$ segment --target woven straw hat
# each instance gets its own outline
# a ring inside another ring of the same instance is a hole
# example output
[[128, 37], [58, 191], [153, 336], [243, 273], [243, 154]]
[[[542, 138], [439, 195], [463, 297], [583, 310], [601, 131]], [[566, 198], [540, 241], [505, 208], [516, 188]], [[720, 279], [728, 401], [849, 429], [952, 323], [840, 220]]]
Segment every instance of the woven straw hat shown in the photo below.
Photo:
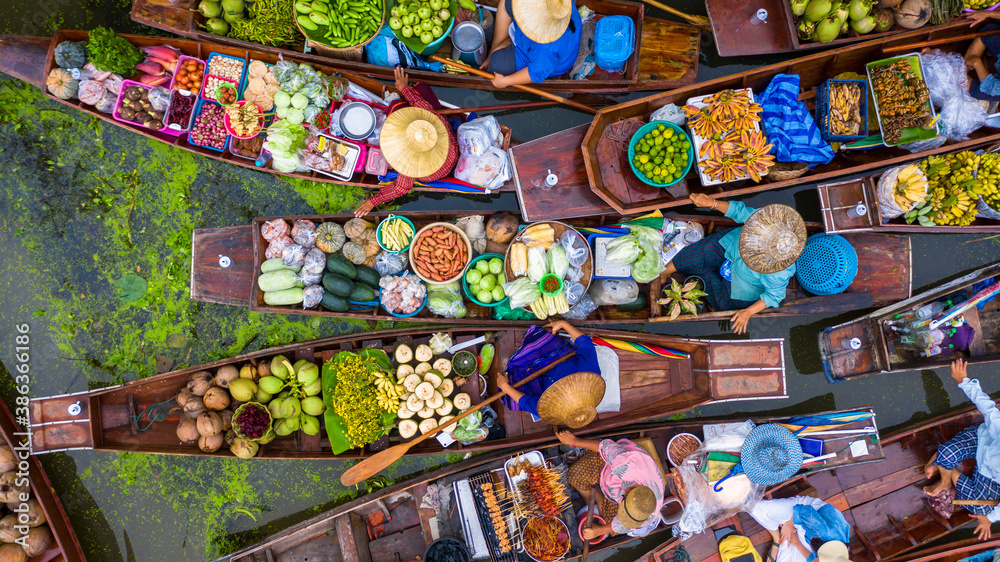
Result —
[[429, 110], [413, 107], [407, 107], [395, 111], [386, 118], [380, 134], [380, 148], [388, 164], [399, 173], [414, 178], [422, 178], [430, 175], [439, 170], [447, 158], [449, 140], [447, 132], [441, 119]]
[[656, 508], [656, 500], [654, 492], [648, 487], [640, 485], [633, 488], [627, 492], [618, 512], [617, 516], [619, 520], [626, 528], [633, 529], [640, 527]]
[[741, 449], [741, 463], [746, 476], [753, 482], [759, 485], [773, 485], [792, 477], [801, 468], [803, 461], [803, 453], [799, 441], [791, 431], [777, 424], [764, 424], [753, 429], [747, 437]]
[[742, 259], [751, 270], [763, 274], [777, 273], [791, 266], [802, 252], [807, 238], [805, 224], [799, 213], [791, 207], [781, 204], [771, 204], [756, 210], [747, 220], [742, 228], [739, 239], [739, 252]]
[[816, 551], [818, 562], [851, 562], [849, 558], [850, 553], [846, 544], [840, 541], [827, 541]]
[[512, 0], [513, 15], [511, 14], [517, 25], [528, 38], [537, 43], [545, 44], [554, 42], [562, 36], [568, 28], [572, 13], [572, 0]]
[[565, 377], [555, 382], [544, 391], [538, 402], [539, 417], [548, 423], [555, 425], [565, 425], [573, 429], [583, 427], [589, 424], [597, 416], [596, 407], [603, 398], [605, 391], [605, 382], [601, 376], [591, 372], [579, 372]]

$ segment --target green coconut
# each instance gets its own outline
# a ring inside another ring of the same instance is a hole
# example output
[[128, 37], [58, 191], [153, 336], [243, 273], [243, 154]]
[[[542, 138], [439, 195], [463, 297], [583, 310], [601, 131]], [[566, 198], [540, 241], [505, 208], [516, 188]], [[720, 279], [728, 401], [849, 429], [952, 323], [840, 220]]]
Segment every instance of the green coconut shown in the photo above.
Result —
[[854, 21], [859, 21], [865, 19], [869, 14], [873, 5], [869, 0], [851, 0], [848, 6], [848, 14], [850, 19]]
[[895, 23], [892, 10], [880, 7], [875, 10], [874, 14], [873, 14], [876, 20], [876, 27], [879, 32], [883, 32], [889, 30]]
[[859, 20], [851, 20], [850, 25], [851, 29], [860, 34], [867, 34], [875, 28], [876, 22], [874, 18], [869, 16]]
[[828, 43], [836, 39], [839, 35], [842, 22], [832, 17], [828, 17], [817, 24], [813, 37], [817, 41], [823, 43]]
[[809, 0], [791, 0], [791, 7], [793, 14], [797, 17], [801, 17], [805, 14], [807, 6], [809, 5]]
[[815, 30], [816, 24], [804, 19], [799, 21], [797, 28], [797, 31], [799, 39], [804, 41], [812, 39]]
[[814, 23], [818, 23], [828, 16], [833, 6], [832, 0], [810, 0], [805, 10], [804, 15], [805, 19]]

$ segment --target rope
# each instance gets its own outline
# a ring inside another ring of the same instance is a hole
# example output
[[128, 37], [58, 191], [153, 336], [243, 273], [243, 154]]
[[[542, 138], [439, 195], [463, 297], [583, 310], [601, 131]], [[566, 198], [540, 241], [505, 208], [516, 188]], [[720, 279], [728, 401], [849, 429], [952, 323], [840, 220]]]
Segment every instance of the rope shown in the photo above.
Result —
[[689, 553], [688, 554], [682, 544], [659, 558], [660, 561], [665, 562], [690, 562], [691, 559]]
[[[144, 408], [136, 415], [131, 416], [133, 421], [138, 425], [138, 431], [142, 432], [148, 430], [155, 422], [164, 421], [167, 417], [167, 412], [161, 406], [175, 400], [172, 397], [168, 399], [148, 406]], [[141, 423], [146, 415], [148, 423], [144, 427]]]
[[633, 118], [626, 119], [620, 117], [617, 121], [605, 129], [604, 136], [610, 140], [614, 141], [619, 152], [626, 152], [632, 137], [644, 124], [640, 120]]

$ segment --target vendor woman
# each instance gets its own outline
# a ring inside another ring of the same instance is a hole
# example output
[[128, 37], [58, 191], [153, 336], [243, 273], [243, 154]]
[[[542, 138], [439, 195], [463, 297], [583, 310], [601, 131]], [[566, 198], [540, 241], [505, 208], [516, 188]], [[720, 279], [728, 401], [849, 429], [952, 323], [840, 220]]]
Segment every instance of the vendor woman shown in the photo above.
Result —
[[[971, 74], [969, 84], [969, 92], [972, 97], [980, 100], [995, 101], [1000, 100], [1000, 57], [1000, 36], [995, 34], [976, 38], [970, 44], [964, 57], [967, 69]], [[982, 32], [994, 31], [1000, 27], [1000, 12], [992, 11], [982, 11], [969, 14], [970, 26], [974, 26], [988, 22], [977, 31]], [[983, 58], [989, 53], [995, 60], [993, 65], [987, 65]]]
[[[567, 446], [582, 448], [588, 451], [568, 468], [567, 481], [589, 503], [591, 493], [596, 493], [595, 504], [598, 513], [607, 523], [582, 530], [583, 536], [587, 541], [606, 534], [627, 534], [633, 537], [644, 537], [657, 527], [660, 521], [659, 514], [663, 504], [665, 486], [662, 474], [655, 460], [642, 448], [629, 439], [616, 440], [610, 439], [597, 440], [580, 438], [568, 431], [561, 431], [556, 433], [560, 441]], [[592, 491], [593, 485], [599, 485], [599, 490]]]
[[738, 201], [729, 202], [717, 200], [697, 192], [690, 197], [695, 206], [717, 210], [744, 226], [720, 231], [682, 249], [667, 266], [661, 277], [664, 281], [675, 272], [703, 278], [708, 303], [716, 311], [740, 309], [730, 320], [735, 333], [745, 333], [749, 318], [768, 307], [777, 307], [785, 297], [788, 282], [795, 275], [795, 261], [801, 253], [806, 241], [805, 223], [794, 209], [785, 205], [775, 204], [756, 210]]
[[491, 52], [480, 67], [494, 74], [493, 85], [498, 88], [540, 82], [569, 73], [578, 55], [582, 32], [582, 22], [574, 0], [506, 0], [498, 5]]
[[380, 148], [387, 163], [399, 174], [395, 180], [381, 189], [372, 197], [362, 203], [355, 211], [356, 218], [366, 216], [373, 208], [408, 193], [414, 185], [414, 178], [422, 182], [436, 181], [448, 176], [458, 160], [457, 141], [446, 119], [434, 111], [433, 105], [421, 95], [416, 88], [409, 86], [408, 77], [401, 67], [396, 67], [395, 72], [395, 85], [409, 105], [401, 103], [393, 106], [380, 131]]

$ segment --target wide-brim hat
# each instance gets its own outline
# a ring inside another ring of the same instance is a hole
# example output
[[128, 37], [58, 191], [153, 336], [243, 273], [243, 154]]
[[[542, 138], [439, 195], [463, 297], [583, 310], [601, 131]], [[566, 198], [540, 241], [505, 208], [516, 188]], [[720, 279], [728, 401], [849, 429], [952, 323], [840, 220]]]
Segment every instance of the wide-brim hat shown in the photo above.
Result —
[[449, 147], [448, 132], [440, 118], [434, 113], [426, 109], [414, 107], [406, 107], [395, 111], [386, 118], [380, 133], [380, 149], [388, 164], [399, 173], [414, 178], [422, 178], [437, 172], [446, 161]]
[[635, 529], [639, 527], [652, 515], [656, 508], [656, 500], [654, 492], [648, 487], [640, 485], [633, 488], [627, 492], [617, 514], [620, 523], [630, 529]]
[[572, 0], [512, 0], [513, 19], [524, 34], [534, 42], [544, 44], [553, 42], [560, 38], [568, 28], [572, 13]]
[[775, 424], [764, 424], [753, 429], [747, 437], [741, 449], [741, 462], [744, 472], [751, 481], [759, 485], [771, 485], [779, 483], [790, 478], [801, 468], [803, 461], [803, 452], [799, 441], [790, 430]]
[[777, 273], [791, 266], [801, 254], [807, 239], [805, 224], [799, 213], [789, 206], [781, 204], [771, 204], [756, 210], [747, 220], [741, 230], [738, 247], [741, 258], [751, 270], [763, 274]]
[[851, 562], [849, 558], [850, 553], [848, 547], [844, 542], [838, 541], [826, 541], [816, 552], [818, 562]]
[[565, 425], [573, 429], [583, 427], [589, 424], [597, 415], [596, 407], [600, 404], [605, 392], [606, 386], [605, 382], [600, 375], [592, 372], [579, 372], [562, 378], [548, 387], [539, 399], [538, 406], [539, 417], [548, 423], [555, 425]]

